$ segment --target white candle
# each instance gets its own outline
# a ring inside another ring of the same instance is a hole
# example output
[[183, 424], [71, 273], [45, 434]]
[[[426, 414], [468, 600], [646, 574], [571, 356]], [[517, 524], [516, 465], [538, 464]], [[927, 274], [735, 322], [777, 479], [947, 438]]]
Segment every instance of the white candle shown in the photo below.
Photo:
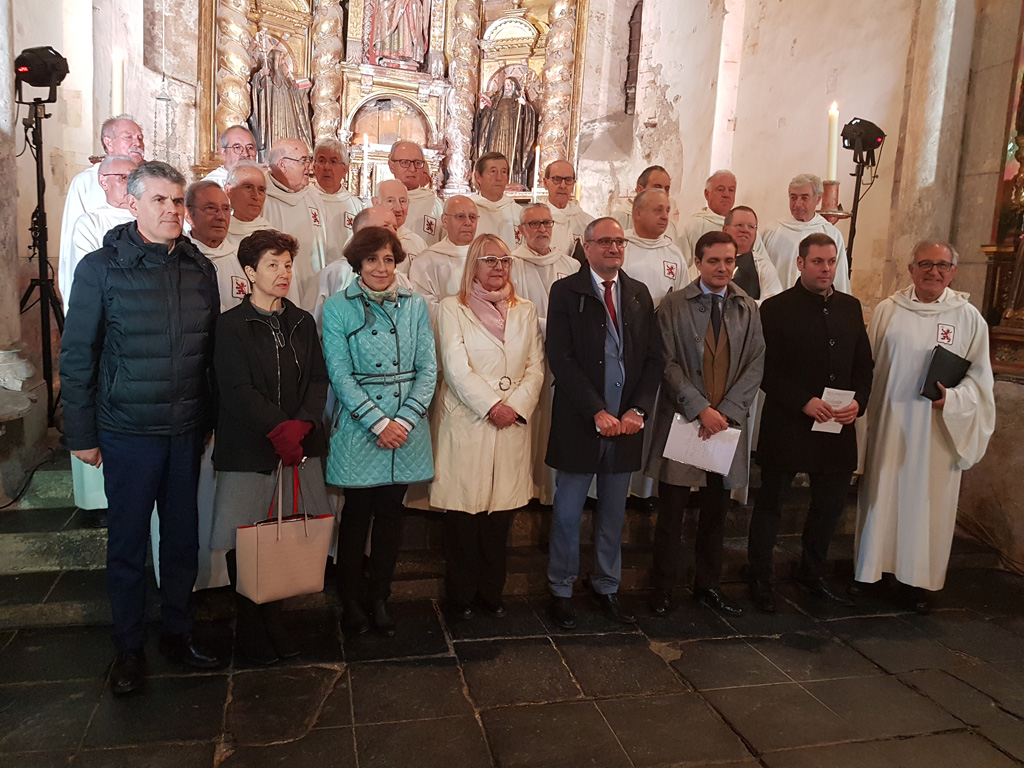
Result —
[[125, 56], [124, 52], [120, 49], [115, 48], [112, 53], [112, 72], [111, 95], [111, 116], [117, 116], [124, 113]]
[[538, 142], [535, 151], [535, 162], [533, 184], [533, 188], [536, 189], [539, 187], [539, 176], [540, 160], [541, 148]]
[[829, 111], [828, 147], [826, 180], [837, 180], [838, 153], [840, 132], [839, 125], [839, 112], [837, 103], [834, 100]]

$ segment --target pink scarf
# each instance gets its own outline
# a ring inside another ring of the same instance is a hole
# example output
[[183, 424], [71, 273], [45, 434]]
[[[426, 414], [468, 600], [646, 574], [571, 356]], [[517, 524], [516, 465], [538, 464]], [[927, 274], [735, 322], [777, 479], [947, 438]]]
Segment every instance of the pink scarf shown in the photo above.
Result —
[[508, 309], [508, 302], [511, 292], [511, 285], [507, 282], [501, 290], [495, 291], [486, 291], [478, 281], [474, 280], [471, 291], [468, 297], [468, 305], [487, 330], [503, 343]]

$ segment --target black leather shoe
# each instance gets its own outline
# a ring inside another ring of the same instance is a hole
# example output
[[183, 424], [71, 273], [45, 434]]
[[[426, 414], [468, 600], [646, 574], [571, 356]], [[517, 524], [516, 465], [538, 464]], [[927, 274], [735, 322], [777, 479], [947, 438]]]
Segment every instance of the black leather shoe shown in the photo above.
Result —
[[826, 602], [829, 602], [839, 606], [850, 607], [855, 605], [854, 601], [836, 594], [832, 592], [823, 578], [813, 580], [799, 580], [802, 585], [815, 597]]
[[866, 594], [868, 588], [870, 584], [855, 581], [851, 581], [847, 586], [847, 593], [854, 597]]
[[488, 601], [480, 600], [480, 608], [489, 616], [493, 618], [504, 618], [506, 615], [506, 610], [502, 602], [492, 603]]
[[376, 600], [372, 606], [372, 618], [374, 626], [377, 632], [387, 637], [394, 637], [396, 626], [394, 619], [389, 615], [385, 600]]
[[297, 657], [301, 652], [285, 627], [282, 618], [282, 606], [280, 600], [261, 605], [263, 620], [267, 635], [277, 655], [281, 658], [285, 659]]
[[751, 600], [757, 609], [766, 613], [775, 613], [777, 609], [773, 591], [770, 582], [757, 580], [751, 580], [749, 587], [749, 592]]
[[460, 603], [449, 603], [449, 610], [452, 616], [458, 620], [463, 622], [472, 620], [474, 613], [472, 606], [468, 604]]
[[712, 588], [708, 589], [694, 589], [694, 598], [700, 603], [710, 608], [715, 609], [732, 616], [739, 616], [743, 614], [743, 610], [737, 605], [724, 597], [718, 589]]
[[370, 627], [368, 618], [365, 612], [358, 602], [354, 601], [345, 601], [343, 608], [342, 628], [346, 633], [356, 635], [362, 635], [367, 633]]
[[666, 592], [656, 591], [651, 597], [649, 603], [649, 609], [652, 614], [659, 617], [667, 615], [671, 609], [670, 595]]
[[162, 635], [159, 642], [159, 651], [168, 660], [191, 668], [208, 670], [218, 668], [222, 665], [221, 660], [212, 654], [200, 650], [195, 647], [191, 638], [183, 635]]
[[145, 660], [143, 651], [138, 649], [118, 653], [111, 665], [109, 672], [109, 679], [112, 692], [117, 695], [125, 695], [133, 692], [141, 688], [144, 682], [145, 674]]
[[928, 615], [931, 611], [931, 604], [930, 593], [925, 589], [906, 586], [904, 589], [904, 600], [908, 608], [913, 610], [920, 615]]
[[574, 629], [576, 625], [575, 613], [572, 605], [571, 598], [552, 596], [549, 608], [549, 613], [557, 626], [561, 629], [566, 630]]
[[628, 613], [623, 609], [618, 599], [617, 594], [613, 593], [603, 595], [594, 593], [594, 597], [606, 617], [618, 623], [627, 624], [632, 624], [636, 622], [635, 616]]

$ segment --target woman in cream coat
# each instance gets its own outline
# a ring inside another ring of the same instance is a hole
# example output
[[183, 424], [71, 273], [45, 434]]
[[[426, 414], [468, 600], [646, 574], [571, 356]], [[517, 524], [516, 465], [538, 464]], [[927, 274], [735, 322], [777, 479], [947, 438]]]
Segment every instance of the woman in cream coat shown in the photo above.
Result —
[[444, 380], [439, 399], [441, 414], [435, 453], [435, 478], [430, 491], [431, 505], [448, 511], [444, 526], [448, 598], [457, 617], [470, 619], [475, 598], [490, 615], [503, 615], [502, 595], [506, 576], [506, 545], [513, 511], [527, 504], [533, 490], [530, 465], [531, 431], [528, 422], [536, 409], [544, 376], [543, 346], [535, 305], [517, 297], [509, 277], [512, 260], [508, 247], [497, 235], [480, 235], [470, 247], [459, 293], [440, 302], [437, 327], [443, 359]]

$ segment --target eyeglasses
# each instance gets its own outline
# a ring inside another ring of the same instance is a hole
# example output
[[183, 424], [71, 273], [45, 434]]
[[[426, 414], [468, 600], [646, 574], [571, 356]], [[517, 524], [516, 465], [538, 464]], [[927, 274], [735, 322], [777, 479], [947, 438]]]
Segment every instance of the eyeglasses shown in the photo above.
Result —
[[595, 243], [602, 248], [607, 250], [614, 246], [620, 249], [624, 248], [627, 241], [623, 238], [615, 238], [606, 237], [585, 241], [591, 243]]
[[100, 177], [103, 178], [113, 177], [123, 182], [128, 178], [128, 174], [112, 173], [106, 173], [104, 174], [100, 174]]
[[524, 222], [524, 226], [534, 230], [542, 228], [552, 228], [555, 222], [550, 219], [546, 220], [540, 220]]
[[915, 266], [925, 272], [929, 272], [934, 268], [943, 274], [947, 273], [956, 266], [954, 263], [948, 262], [919, 261], [914, 263]]
[[421, 160], [395, 159], [392, 161], [401, 167], [401, 168], [406, 169], [413, 167], [417, 169], [422, 169], [425, 165], [425, 161]]
[[468, 221], [474, 223], [479, 220], [479, 214], [471, 214], [461, 213], [450, 215], [450, 219], [451, 218], [461, 223]]
[[488, 256], [486, 257], [478, 257], [477, 261], [485, 264], [490, 269], [500, 268], [505, 269], [510, 268], [513, 261], [512, 257], [500, 257]]
[[573, 184], [576, 180], [575, 176], [549, 176], [548, 179], [554, 184], [559, 186], [564, 185]]
[[286, 156], [280, 159], [285, 160], [289, 160], [298, 163], [302, 165], [308, 165], [312, 162], [310, 157], [306, 156], [299, 158], [294, 158]]
[[315, 165], [323, 167], [328, 165], [337, 167], [347, 165], [338, 158], [328, 159], [322, 156], [318, 156], [314, 162]]
[[237, 154], [241, 154], [254, 155], [256, 152], [256, 146], [253, 144], [233, 144], [224, 147], [225, 150], [229, 150]]
[[268, 318], [268, 322], [272, 328], [276, 345], [279, 348], [284, 348], [286, 345], [286, 341], [283, 332], [282, 332], [279, 319], [277, 315], [270, 315]]

